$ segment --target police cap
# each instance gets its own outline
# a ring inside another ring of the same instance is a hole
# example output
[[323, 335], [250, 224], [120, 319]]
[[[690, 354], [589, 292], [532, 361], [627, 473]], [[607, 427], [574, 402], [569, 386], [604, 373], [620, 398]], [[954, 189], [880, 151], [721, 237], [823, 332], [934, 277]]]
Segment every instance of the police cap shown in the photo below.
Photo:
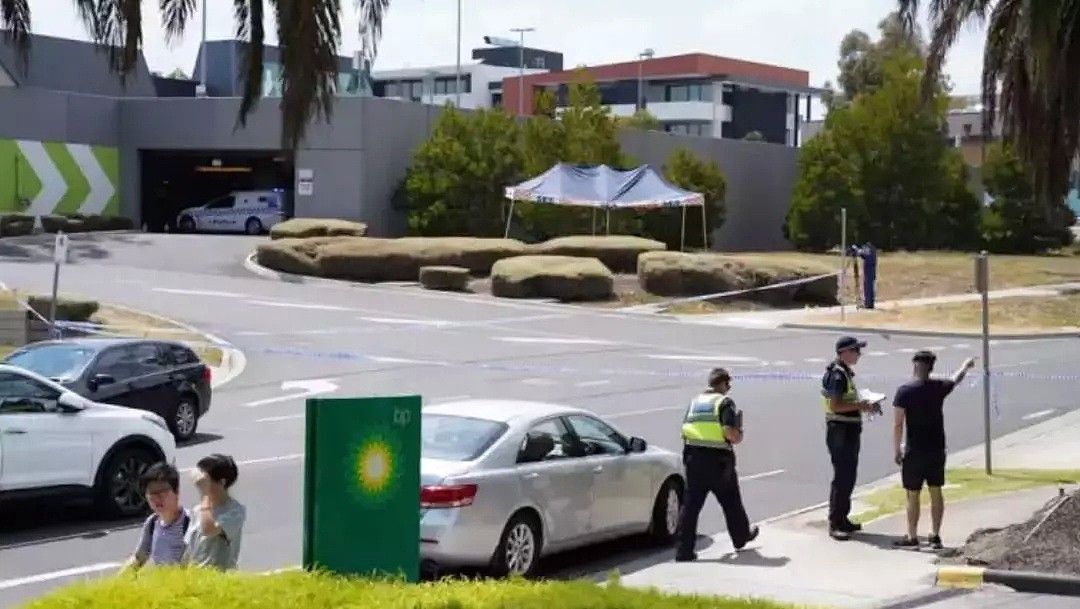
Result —
[[937, 358], [935, 353], [929, 350], [920, 350], [913, 355], [912, 361], [921, 363], [934, 364]]
[[837, 353], [848, 350], [859, 349], [866, 347], [867, 343], [851, 336], [844, 336], [836, 341], [835, 348]]
[[731, 379], [730, 373], [725, 368], [715, 368], [710, 371], [708, 382], [710, 387], [714, 387], [723, 382], [730, 383]]

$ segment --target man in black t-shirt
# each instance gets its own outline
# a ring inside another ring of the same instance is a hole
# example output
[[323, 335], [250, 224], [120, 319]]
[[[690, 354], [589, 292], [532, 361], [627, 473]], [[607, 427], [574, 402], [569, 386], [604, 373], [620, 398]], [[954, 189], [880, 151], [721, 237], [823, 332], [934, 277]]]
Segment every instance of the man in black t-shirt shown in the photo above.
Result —
[[[901, 466], [902, 485], [907, 492], [907, 535], [895, 544], [901, 547], [917, 547], [919, 543], [917, 534], [922, 486], [926, 483], [931, 499], [931, 532], [927, 541], [933, 549], [941, 549], [940, 528], [944, 510], [942, 491], [945, 481], [946, 444], [943, 412], [944, 400], [974, 365], [974, 358], [968, 358], [949, 379], [930, 378], [937, 357], [933, 352], [922, 350], [913, 355], [914, 379], [898, 388], [894, 400], [895, 414], [894, 437], [895, 462]], [[906, 442], [901, 446], [906, 426]]]

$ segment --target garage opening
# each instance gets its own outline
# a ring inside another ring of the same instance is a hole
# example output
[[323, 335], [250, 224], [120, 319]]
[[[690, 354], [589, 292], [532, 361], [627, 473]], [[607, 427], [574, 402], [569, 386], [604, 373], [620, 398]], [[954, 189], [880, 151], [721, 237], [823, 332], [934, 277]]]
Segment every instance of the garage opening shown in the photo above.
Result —
[[292, 195], [294, 168], [283, 153], [269, 151], [209, 151], [145, 150], [140, 152], [141, 184], [141, 210], [142, 220], [151, 232], [178, 231], [177, 221], [179, 213], [186, 208], [201, 206], [237, 191], [254, 191], [281, 190], [285, 192], [285, 211], [287, 218], [293, 215], [294, 203]]

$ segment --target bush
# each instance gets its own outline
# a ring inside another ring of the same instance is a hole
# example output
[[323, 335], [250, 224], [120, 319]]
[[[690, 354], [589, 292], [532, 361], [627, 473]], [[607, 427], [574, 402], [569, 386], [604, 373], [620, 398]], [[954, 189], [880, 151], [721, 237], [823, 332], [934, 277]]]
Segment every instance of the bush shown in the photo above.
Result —
[[25, 214], [17, 213], [0, 214], [0, 237], [30, 235], [33, 231], [34, 217]]
[[185, 609], [299, 609], [361, 607], [372, 609], [414, 608], [513, 609], [693, 609], [783, 609], [788, 606], [761, 600], [669, 595], [654, 589], [628, 588], [613, 582], [603, 586], [585, 580], [533, 582], [521, 579], [505, 580], [448, 581], [419, 585], [408, 585], [395, 582], [342, 577], [300, 571], [266, 575], [170, 567], [142, 570], [138, 575], [122, 575], [75, 583], [26, 604], [24, 609], [55, 609], [73, 607], [85, 609], [110, 609], [121, 607], [161, 606], [164, 599], [182, 599], [180, 603]]
[[[761, 287], [786, 281], [826, 274], [836, 270], [824, 264], [800, 260], [796, 257], [708, 254], [696, 254], [676, 252], [651, 252], [640, 255], [638, 263], [638, 282], [644, 290], [655, 295], [673, 297], [702, 295]], [[794, 302], [825, 304], [837, 304], [837, 276], [829, 276], [816, 281], [787, 288], [778, 288], [748, 293], [743, 298], [759, 300], [779, 305]]]
[[[129, 218], [118, 216], [85, 215], [79, 214], [51, 214], [42, 216], [42, 227], [45, 233], [56, 233], [60, 231], [67, 233], [77, 233], [122, 230], [130, 230], [134, 228], [134, 222]], [[31, 227], [34, 219], [30, 217]]]
[[366, 223], [335, 219], [303, 218], [294, 218], [279, 223], [272, 226], [269, 233], [271, 239], [346, 236], [362, 237], [366, 235], [367, 227]]
[[494, 296], [509, 298], [554, 298], [562, 302], [606, 300], [613, 296], [614, 275], [599, 259], [567, 256], [528, 255], [497, 261], [491, 271], [491, 291]]
[[496, 261], [526, 253], [526, 244], [511, 239], [456, 237], [411, 237], [398, 239], [346, 238], [318, 247], [316, 263], [320, 275], [333, 278], [368, 282], [391, 281], [417, 281], [420, 268], [427, 266], [457, 266], [467, 268], [473, 275], [487, 275]]
[[[99, 309], [99, 303], [95, 301], [75, 299], [61, 297], [57, 302], [56, 315], [57, 320], [76, 322], [88, 322]], [[30, 308], [46, 319], [49, 319], [51, 296], [40, 295], [28, 296], [27, 303]]]
[[425, 289], [449, 291], [466, 291], [471, 276], [468, 269], [455, 266], [426, 266], [419, 269], [419, 282]]
[[636, 271], [638, 255], [644, 252], [666, 250], [665, 244], [659, 241], [634, 236], [613, 235], [609, 236], [575, 236], [561, 237], [529, 246], [529, 252], [535, 254], [595, 258], [599, 260], [614, 273], [632, 273]]

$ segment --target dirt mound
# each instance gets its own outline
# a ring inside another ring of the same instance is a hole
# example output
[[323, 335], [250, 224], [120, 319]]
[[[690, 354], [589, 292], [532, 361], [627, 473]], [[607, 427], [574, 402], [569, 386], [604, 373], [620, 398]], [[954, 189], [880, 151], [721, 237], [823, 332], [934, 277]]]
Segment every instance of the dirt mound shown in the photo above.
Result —
[[972, 534], [961, 551], [967, 564], [1005, 570], [1034, 571], [1070, 575], [1080, 575], [1080, 489], [1070, 494], [1062, 494], [1049, 502], [1025, 522], [1000, 529], [983, 529]]

